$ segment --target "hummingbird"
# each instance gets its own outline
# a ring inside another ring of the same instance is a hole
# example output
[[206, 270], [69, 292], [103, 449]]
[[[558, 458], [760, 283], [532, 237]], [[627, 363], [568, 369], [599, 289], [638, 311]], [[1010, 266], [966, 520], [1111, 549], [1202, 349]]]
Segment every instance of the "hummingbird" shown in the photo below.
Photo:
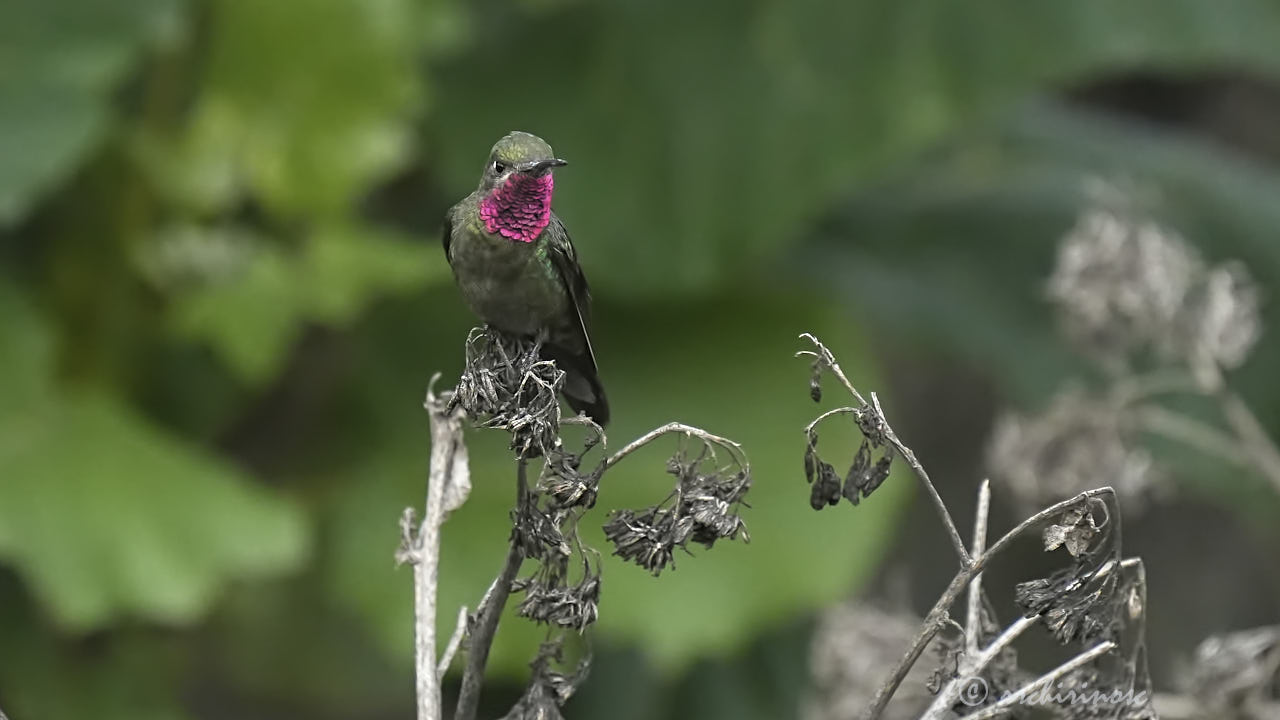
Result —
[[561, 391], [573, 411], [585, 414], [603, 427], [609, 421], [609, 410], [589, 335], [590, 291], [570, 237], [562, 221], [551, 209], [554, 184], [552, 169], [566, 165], [542, 138], [516, 130], [496, 141], [486, 161], [477, 189], [447, 211], [442, 246], [465, 302], [482, 321], [503, 332], [540, 340], [542, 358], [553, 360], [566, 377]]

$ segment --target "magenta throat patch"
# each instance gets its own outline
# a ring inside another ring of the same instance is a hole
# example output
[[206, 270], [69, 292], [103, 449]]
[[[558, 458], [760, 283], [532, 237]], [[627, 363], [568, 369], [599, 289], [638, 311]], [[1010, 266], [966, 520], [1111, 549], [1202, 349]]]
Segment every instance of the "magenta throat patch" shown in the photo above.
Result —
[[554, 183], [552, 173], [548, 172], [540, 176], [534, 177], [518, 173], [511, 175], [503, 184], [492, 191], [480, 202], [480, 213], [487, 231], [520, 242], [533, 242], [550, 222], [551, 204]]

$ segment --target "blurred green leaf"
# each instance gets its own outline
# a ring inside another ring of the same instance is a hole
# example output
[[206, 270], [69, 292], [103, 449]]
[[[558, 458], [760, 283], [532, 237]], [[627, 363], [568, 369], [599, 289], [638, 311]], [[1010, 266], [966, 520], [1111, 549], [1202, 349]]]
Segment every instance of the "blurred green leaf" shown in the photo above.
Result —
[[3, 652], [0, 657], [0, 709], [11, 718], [38, 718], [42, 720], [185, 720], [192, 716], [182, 708], [179, 693], [180, 677], [188, 666], [172, 637], [129, 631], [99, 635], [94, 643], [72, 642], [57, 639], [29, 604], [21, 599], [9, 577], [0, 580], [0, 617], [4, 618]]
[[[640, 643], [664, 668], [673, 669], [702, 654], [724, 653], [741, 646], [763, 628], [775, 626], [841, 596], [869, 574], [893, 536], [893, 523], [911, 486], [901, 477], [859, 508], [842, 506], [814, 515], [802, 471], [802, 426], [818, 412], [808, 397], [808, 365], [793, 358], [800, 330], [818, 331], [839, 352], [848, 372], [868, 389], [876, 387], [863, 340], [841, 313], [778, 294], [706, 298], [694, 307], [651, 307], [643, 314], [601, 308], [596, 347], [617, 422], [608, 432], [615, 447], [657, 425], [677, 418], [742, 442], [750, 455], [755, 481], [745, 515], [751, 534], [751, 544], [731, 542], [676, 558], [678, 568], [657, 578], [611, 557], [605, 560], [599, 632], [609, 639]], [[357, 370], [362, 385], [349, 412], [363, 430], [346, 441], [364, 449], [348, 469], [332, 471], [339, 477], [353, 472], [332, 502], [332, 554], [325, 558], [335, 592], [362, 615], [393, 657], [410, 658], [411, 573], [392, 568], [399, 510], [421, 504], [429, 436], [419, 397], [431, 371], [421, 358], [460, 355], [465, 328], [436, 323], [428, 332], [404, 334], [403, 317], [424, 317], [438, 301], [418, 308], [380, 314], [378, 335], [398, 338], [395, 357], [388, 350]], [[451, 633], [455, 607], [475, 604], [498, 569], [509, 532], [508, 512], [514, 498], [514, 465], [499, 433], [474, 431], [468, 435], [474, 487], [471, 499], [445, 525], [442, 564], [441, 631]], [[635, 455], [605, 478], [598, 505], [583, 523], [585, 540], [608, 555], [610, 549], [599, 530], [609, 509], [650, 505], [667, 494], [672, 482], [664, 470], [674, 439]], [[522, 619], [505, 622], [494, 650], [494, 663], [508, 673], [523, 669], [544, 630]], [[851, 429], [844, 438], [833, 426], [825, 440], [833, 460], [856, 449]], [[451, 379], [457, 369], [442, 368]]]
[[446, 264], [438, 248], [365, 228], [341, 228], [329, 226], [315, 233], [298, 253], [290, 253], [259, 242], [252, 257], [243, 264], [240, 273], [220, 279], [178, 298], [172, 310], [172, 323], [181, 335], [209, 342], [237, 374], [253, 382], [262, 383], [274, 377], [306, 321], [345, 326], [378, 295], [417, 289], [430, 280], [447, 274]]
[[183, 0], [116, 0], [100, 3], [83, 3], [76, 0], [19, 1], [0, 3], [0, 108], [0, 205], [0, 226], [16, 221], [37, 198], [60, 182], [103, 137], [110, 111], [109, 99], [131, 68], [143, 44], [180, 24], [178, 14], [185, 9]]
[[[247, 189], [270, 210], [288, 216], [329, 216], [347, 211], [369, 184], [408, 160], [411, 123], [424, 102], [416, 65], [425, 11], [447, 7], [446, 2], [423, 7], [410, 0], [282, 0], [266, 3], [249, 0], [212, 0], [209, 61], [191, 124], [172, 157], [154, 147], [149, 159], [159, 171], [163, 189], [196, 208], [224, 207]], [[284, 42], [288, 38], [306, 38], [301, 42]]]
[[282, 572], [298, 566], [307, 554], [308, 528], [296, 505], [251, 483], [236, 470], [170, 437], [103, 392], [87, 388], [73, 393], [51, 385], [53, 362], [49, 336], [36, 317], [8, 289], [0, 288], [0, 348], [5, 348], [5, 372], [0, 379], [0, 503], [0, 556], [17, 568], [49, 614], [61, 624], [80, 631], [96, 628], [123, 615], [171, 623], [187, 623], [202, 615], [227, 581]]
[[[1218, 64], [1274, 72], [1280, 65], [1280, 44], [1274, 41], [1280, 6], [1267, 0], [1243, 0], [1209, 8], [1198, 0], [1147, 0], [1118, 4], [1109, 0], [1022, 0], [973, 6], [927, 0], [833, 3], [817, 0], [747, 3], [713, 0], [682, 7], [676, 23], [663, 3], [597, 3], [537, 14], [494, 9], [475, 49], [436, 71], [442, 101], [433, 119], [435, 146], [455, 195], [471, 189], [491, 142], [513, 128], [542, 134], [572, 164], [559, 175], [557, 205], [575, 236], [594, 282], [612, 292], [649, 296], [714, 287], [795, 240], [839, 191], [904, 161], [955, 132], [996, 116], [1024, 96], [1110, 66], [1178, 69]], [[528, 38], [556, 38], [521, 51], [518, 67], [502, 47], [526, 47]]]
[[[1044, 102], [1026, 107], [990, 131], [958, 140], [946, 150], [875, 187], [854, 194], [825, 220], [796, 254], [793, 269], [819, 278], [869, 312], [879, 324], [954, 350], [984, 368], [1022, 401], [1042, 400], [1067, 375], [1081, 373], [1084, 364], [1067, 353], [1042, 288], [1053, 267], [1055, 248], [1086, 200], [1085, 183], [1090, 178], [1123, 178], [1158, 196], [1150, 211], [1176, 228], [1211, 259], [1241, 258], [1266, 288], [1280, 285], [1280, 246], [1271, 239], [1280, 223], [1280, 173], [1196, 138]], [[1262, 381], [1270, 361], [1258, 360], [1241, 374]], [[1280, 345], [1265, 340], [1256, 352], [1268, 359], [1280, 358]], [[1273, 335], [1280, 332], [1280, 313], [1263, 312]]]

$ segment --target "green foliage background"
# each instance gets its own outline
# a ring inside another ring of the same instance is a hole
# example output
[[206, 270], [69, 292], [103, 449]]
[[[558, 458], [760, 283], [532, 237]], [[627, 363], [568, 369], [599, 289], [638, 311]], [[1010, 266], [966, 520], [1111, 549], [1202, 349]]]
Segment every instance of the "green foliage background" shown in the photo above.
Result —
[[[601, 687], [646, 683], [670, 699], [629, 706], [638, 715], [776, 717], [792, 708], [783, 700], [743, 701], [754, 672], [799, 691], [803, 617], [865, 582], [895, 538], [911, 489], [899, 478], [865, 507], [811, 514], [800, 474], [801, 427], [812, 414], [795, 335], [817, 331], [865, 387], [879, 387], [883, 339], [976, 367], [1005, 399], [1034, 404], [1071, 370], [1038, 295], [1054, 242], [1078, 207], [1083, 176], [1118, 173], [1162, 189], [1168, 215], [1211, 255], [1243, 257], [1266, 287], [1280, 288], [1280, 143], [1263, 130], [1248, 143], [1212, 141], [1193, 123], [1160, 127], [1076, 98], [1071, 91], [1135, 74], [1174, 83], [1226, 75], [1270, 83], [1280, 71], [1280, 4], [1269, 0], [1048, 0], [971, 3], [919, 0], [818, 1], [424, 0], [11, 0], [0, 7], [0, 706], [13, 718], [405, 717], [410, 707], [410, 573], [392, 566], [400, 509], [421, 502], [428, 446], [421, 396], [433, 371], [456, 376], [469, 324], [438, 246], [439, 220], [448, 204], [470, 190], [492, 140], [516, 127], [544, 135], [572, 165], [558, 175], [557, 209], [572, 229], [597, 298], [596, 343], [615, 409], [614, 442], [677, 418], [744, 442], [758, 478], [748, 519], [754, 541], [679, 559], [679, 569], [655, 580], [634, 567], [605, 563]], [[497, 568], [505, 541], [512, 472], [498, 437], [472, 435], [474, 498], [447, 524], [443, 608], [475, 602]], [[601, 507], [643, 506], [666, 493], [660, 451], [612, 474]], [[494, 670], [515, 684], [541, 632], [512, 620], [495, 649]], [[1239, 379], [1274, 427], [1280, 410], [1268, 373], [1278, 352], [1269, 341]], [[618, 717], [599, 690], [579, 706], [583, 716]], [[710, 678], [692, 706], [680, 699], [687, 672]], [[1247, 503], [1257, 485], [1224, 485]], [[696, 661], [737, 656], [709, 673]]]

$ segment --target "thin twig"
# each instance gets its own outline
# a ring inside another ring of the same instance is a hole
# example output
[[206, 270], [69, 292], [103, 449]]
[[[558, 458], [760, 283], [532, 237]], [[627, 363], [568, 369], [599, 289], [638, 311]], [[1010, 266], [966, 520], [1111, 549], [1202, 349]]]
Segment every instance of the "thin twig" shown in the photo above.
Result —
[[560, 426], [569, 425], [578, 425], [586, 427], [594, 431], [599, 437], [601, 446], [607, 449], [608, 445], [607, 436], [602, 426], [597, 423], [591, 418], [583, 413], [578, 415], [562, 418], [559, 422]]
[[811, 434], [816, 426], [828, 418], [836, 415], [845, 414], [853, 414], [857, 412], [857, 408], [847, 406], [833, 409], [825, 412], [818, 416], [807, 425], [805, 426], [804, 431], [806, 435]]
[[749, 468], [749, 464], [741, 447], [738, 443], [710, 433], [696, 427], [677, 422], [671, 422], [648, 432], [628, 444], [603, 461], [598, 471], [602, 473], [630, 454], [665, 434], [678, 433], [698, 438], [706, 442], [722, 447], [728, 451], [737, 465], [745, 470]]
[[1021, 617], [1007, 628], [986, 648], [978, 655], [972, 665], [968, 666], [967, 673], [971, 675], [980, 673], [1004, 650], [1027, 630], [1040, 621], [1040, 615], [1029, 617]]
[[437, 682], [442, 681], [450, 666], [458, 648], [465, 635], [468, 617], [468, 609], [465, 605], [460, 608], [455, 626], [455, 629], [442, 655], [437, 667]]
[[849, 380], [828, 348], [811, 333], [802, 333], [799, 338], [808, 340], [815, 345], [817, 351], [798, 351], [795, 356], [810, 356], [820, 359], [830, 370], [858, 402], [862, 405], [867, 405], [867, 402]]
[[948, 611], [980, 565], [983, 558], [979, 557], [974, 564], [963, 568], [959, 571], [926, 617], [919, 631], [906, 652], [898, 662], [878, 690], [866, 712], [862, 716], [862, 720], [877, 720], [908, 673], [935, 635], [950, 622]]
[[[975, 655], [980, 647], [982, 632], [981, 610], [982, 606], [982, 573], [976, 573], [968, 586], [968, 602], [965, 631], [966, 649], [970, 655]], [[975, 516], [975, 524], [971, 552], [974, 557], [982, 556], [986, 548], [988, 520], [991, 497], [990, 484], [989, 480], [984, 479], [980, 485]]]
[[874, 409], [879, 416], [885, 420], [884, 431], [887, 440], [907, 462], [921, 482], [947, 532], [953, 547], [962, 565], [970, 564], [971, 559], [962, 541], [957, 527], [935, 486], [931, 481], [926, 471], [911, 449], [904, 444], [896, 435], [882, 410], [876, 393], [872, 392], [871, 396]]
[[[907, 462], [920, 481], [948, 535], [961, 566], [968, 566], [972, 560], [964, 545], [956, 525], [930, 478], [912, 450], [901, 441], [891, 427], [875, 393], [871, 393], [871, 404], [866, 400], [850, 381], [829, 349], [811, 333], [804, 333], [799, 337], [812, 343], [816, 349], [796, 352], [796, 356], [808, 356], [816, 358], [836, 377], [861, 406], [871, 406], [884, 422], [885, 438]], [[819, 420], [830, 415], [846, 411], [840, 409], [823, 414]], [[812, 428], [812, 423], [805, 432]]]
[[[513, 535], [502, 568], [477, 612], [474, 628], [468, 641], [467, 660], [453, 720], [474, 720], [476, 714], [487, 661], [501, 615], [506, 605], [514, 581], [523, 562], [523, 554]], [[527, 493], [527, 459], [520, 457], [517, 462], [517, 510], [525, 504]]]
[[1138, 601], [1141, 621], [1138, 626], [1134, 648], [1134, 654], [1145, 650], [1146, 631], [1147, 595], [1147, 585], [1145, 571], [1145, 564], [1141, 558], [1136, 557], [1124, 559], [1120, 565], [1123, 570], [1133, 570], [1137, 576], [1135, 587], [1139, 589]]
[[1006, 713], [1010, 707], [1037, 690], [1060, 679], [1069, 673], [1098, 657], [1115, 649], [1117, 645], [1111, 641], [1105, 641], [1064, 663], [1032, 682], [978, 712], [965, 716], [966, 720], [990, 720]]

